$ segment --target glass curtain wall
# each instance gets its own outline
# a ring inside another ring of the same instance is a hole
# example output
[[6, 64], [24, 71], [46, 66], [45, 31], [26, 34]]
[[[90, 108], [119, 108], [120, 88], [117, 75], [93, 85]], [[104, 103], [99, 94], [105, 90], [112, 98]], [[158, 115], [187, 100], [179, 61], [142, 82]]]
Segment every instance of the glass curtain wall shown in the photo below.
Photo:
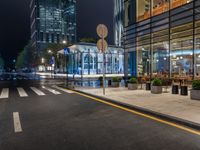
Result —
[[[68, 72], [71, 74], [77, 74], [81, 75], [81, 74], [85, 75], [89, 75], [102, 74], [103, 72], [103, 54], [102, 54], [88, 50], [89, 51], [72, 53], [68, 56], [69, 61], [68, 62]], [[124, 72], [124, 57], [123, 53], [107, 53], [106, 56], [106, 73], [109, 74], [123, 74]]]
[[150, 34], [148, 34], [137, 38], [137, 46], [138, 44], [137, 51], [137, 72], [139, 76], [144, 75], [149, 75], [150, 71]]
[[181, 26], [176, 27], [171, 29], [170, 34], [171, 32], [171, 69], [172, 77], [179, 76], [187, 76], [185, 75], [193, 76], [193, 23], [189, 23]]
[[[192, 2], [192, 0], [137, 0], [137, 21], [141, 21], [149, 18], [153, 16], [155, 16], [163, 13], [169, 10], [169, 9], [173, 9], [188, 3]], [[172, 7], [169, 7], [170, 6]]]
[[153, 33], [152, 34], [152, 67], [152, 71], [153, 75], [158, 75], [156, 74], [165, 75], [169, 75], [169, 42], [169, 29], [167, 29]]
[[195, 24], [195, 35], [196, 33], [195, 42], [195, 51], [194, 55], [195, 61], [194, 60], [195, 66], [195, 74], [198, 78], [200, 75], [200, 21], [197, 21]]
[[[199, 76], [200, 72], [200, 21], [193, 21], [195, 17], [193, 5], [187, 4], [193, 1], [191, 0], [137, 0], [137, 22], [134, 27], [132, 31], [128, 34], [128, 38], [136, 34], [136, 42], [137, 46], [135, 46], [137, 54], [137, 76], [141, 76], [152, 75], [152, 76], [163, 75], [168, 77], [185, 76]], [[131, 53], [129, 53], [129, 73], [132, 73], [131, 67], [134, 63], [131, 61], [132, 57]], [[166, 13], [162, 15], [161, 14], [170, 10], [171, 9], [175, 9], [170, 13]], [[195, 13], [200, 15], [200, 7], [199, 10]], [[197, 4], [197, 1], [193, 2]], [[178, 7], [184, 5], [184, 7]], [[147, 19], [151, 17], [151, 19]], [[200, 19], [199, 15], [198, 18]]]

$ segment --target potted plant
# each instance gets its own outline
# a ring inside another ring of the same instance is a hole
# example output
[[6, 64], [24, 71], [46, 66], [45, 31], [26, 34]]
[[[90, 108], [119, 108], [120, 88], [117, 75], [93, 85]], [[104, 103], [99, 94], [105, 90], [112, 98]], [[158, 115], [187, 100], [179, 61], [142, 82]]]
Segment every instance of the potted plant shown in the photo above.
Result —
[[131, 78], [128, 82], [128, 89], [131, 90], [136, 90], [138, 86], [138, 82], [136, 78]]
[[112, 80], [112, 87], [119, 87], [120, 79], [117, 77], [113, 77]]
[[154, 94], [161, 94], [162, 92], [162, 81], [160, 79], [156, 78], [152, 81], [151, 93]]
[[192, 86], [191, 95], [191, 99], [194, 100], [200, 100], [200, 80], [196, 80], [192, 82]]

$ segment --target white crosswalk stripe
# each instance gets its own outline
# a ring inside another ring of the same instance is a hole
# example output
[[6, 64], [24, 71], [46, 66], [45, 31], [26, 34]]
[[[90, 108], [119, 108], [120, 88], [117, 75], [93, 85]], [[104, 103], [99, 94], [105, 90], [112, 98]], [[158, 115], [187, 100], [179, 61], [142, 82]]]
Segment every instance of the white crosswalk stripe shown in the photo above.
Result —
[[23, 88], [19, 87], [17, 89], [20, 96], [21, 97], [28, 97], [28, 95]]
[[[65, 89], [64, 89], [60, 87], [56, 86], [52, 86], [52, 88], [46, 86], [42, 86], [42, 88], [56, 95], [63, 94], [60, 91], [67, 93], [73, 93], [75, 92]], [[24, 98], [27, 97], [31, 96], [27, 93], [28, 86], [26, 90], [26, 88], [22, 87], [16, 87], [17, 93], [20, 95], [18, 96]], [[0, 99], [8, 99], [9, 97], [10, 92], [9, 88], [3, 88], [0, 94]], [[31, 90], [39, 96], [42, 96], [47, 95], [47, 94], [38, 88], [34, 87], [30, 87]]]
[[68, 93], [72, 94], [70, 93], [74, 93], [75, 92], [65, 89], [64, 89], [55, 85], [53, 86], [52, 87], [59, 90], [60, 90], [64, 92]]
[[4, 99], [9, 97], [9, 89], [7, 88], [3, 88], [0, 96], [0, 99]]
[[56, 95], [62, 94], [61, 93], [53, 89], [49, 88], [45, 86], [42, 86], [42, 88], [43, 88]]
[[13, 116], [14, 128], [15, 133], [23, 132], [22, 131], [21, 122], [20, 121], [19, 112], [13, 112]]
[[38, 89], [34, 87], [30, 87], [36, 94], [40, 96], [44, 96], [46, 94], [44, 93]]

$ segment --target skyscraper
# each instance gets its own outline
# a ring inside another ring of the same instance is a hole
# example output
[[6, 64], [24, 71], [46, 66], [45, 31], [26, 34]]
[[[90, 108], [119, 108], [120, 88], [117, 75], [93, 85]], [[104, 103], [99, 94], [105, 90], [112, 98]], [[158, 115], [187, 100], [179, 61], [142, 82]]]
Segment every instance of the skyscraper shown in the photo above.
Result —
[[31, 20], [31, 40], [32, 46], [33, 46], [37, 49], [39, 53], [50, 43], [62, 43], [63, 40], [67, 40], [70, 44], [76, 42], [76, 0], [31, 0], [30, 4], [31, 14], [30, 16]]
[[122, 46], [123, 38], [122, 40], [123, 30], [123, 13], [124, 5], [123, 0], [114, 0], [114, 44], [117, 46]]

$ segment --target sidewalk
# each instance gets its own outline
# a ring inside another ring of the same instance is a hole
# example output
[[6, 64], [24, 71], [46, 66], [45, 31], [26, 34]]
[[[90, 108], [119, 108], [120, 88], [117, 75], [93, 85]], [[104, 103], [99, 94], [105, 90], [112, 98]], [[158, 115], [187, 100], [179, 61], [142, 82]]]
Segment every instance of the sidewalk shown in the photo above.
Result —
[[[79, 75], [75, 74], [77, 75], [69, 74], [68, 73], [68, 77], [81, 78], [96, 78], [104, 76], [102, 75], [104, 74], [89, 75]], [[52, 73], [54, 74], [47, 72], [37, 72], [38, 75], [43, 76], [52, 76], [50, 75], [57, 77], [66, 77], [67, 75], [63, 73], [58, 73], [56, 74]], [[107, 77], [122, 77], [125, 75], [123, 74], [106, 74]]]
[[106, 94], [104, 97], [103, 94], [102, 89], [92, 88], [81, 88], [79, 87], [75, 89], [83, 92], [90, 94], [113, 100], [113, 101], [121, 103], [129, 106], [133, 106], [154, 112], [182, 120], [200, 126], [200, 101], [198, 101], [190, 100], [190, 92], [188, 96], [173, 95], [171, 94], [169, 88], [168, 91], [170, 93], [156, 94], [152, 94], [148, 91], [142, 90], [130, 91], [126, 88], [121, 87], [119, 88], [107, 88], [106, 90]]

